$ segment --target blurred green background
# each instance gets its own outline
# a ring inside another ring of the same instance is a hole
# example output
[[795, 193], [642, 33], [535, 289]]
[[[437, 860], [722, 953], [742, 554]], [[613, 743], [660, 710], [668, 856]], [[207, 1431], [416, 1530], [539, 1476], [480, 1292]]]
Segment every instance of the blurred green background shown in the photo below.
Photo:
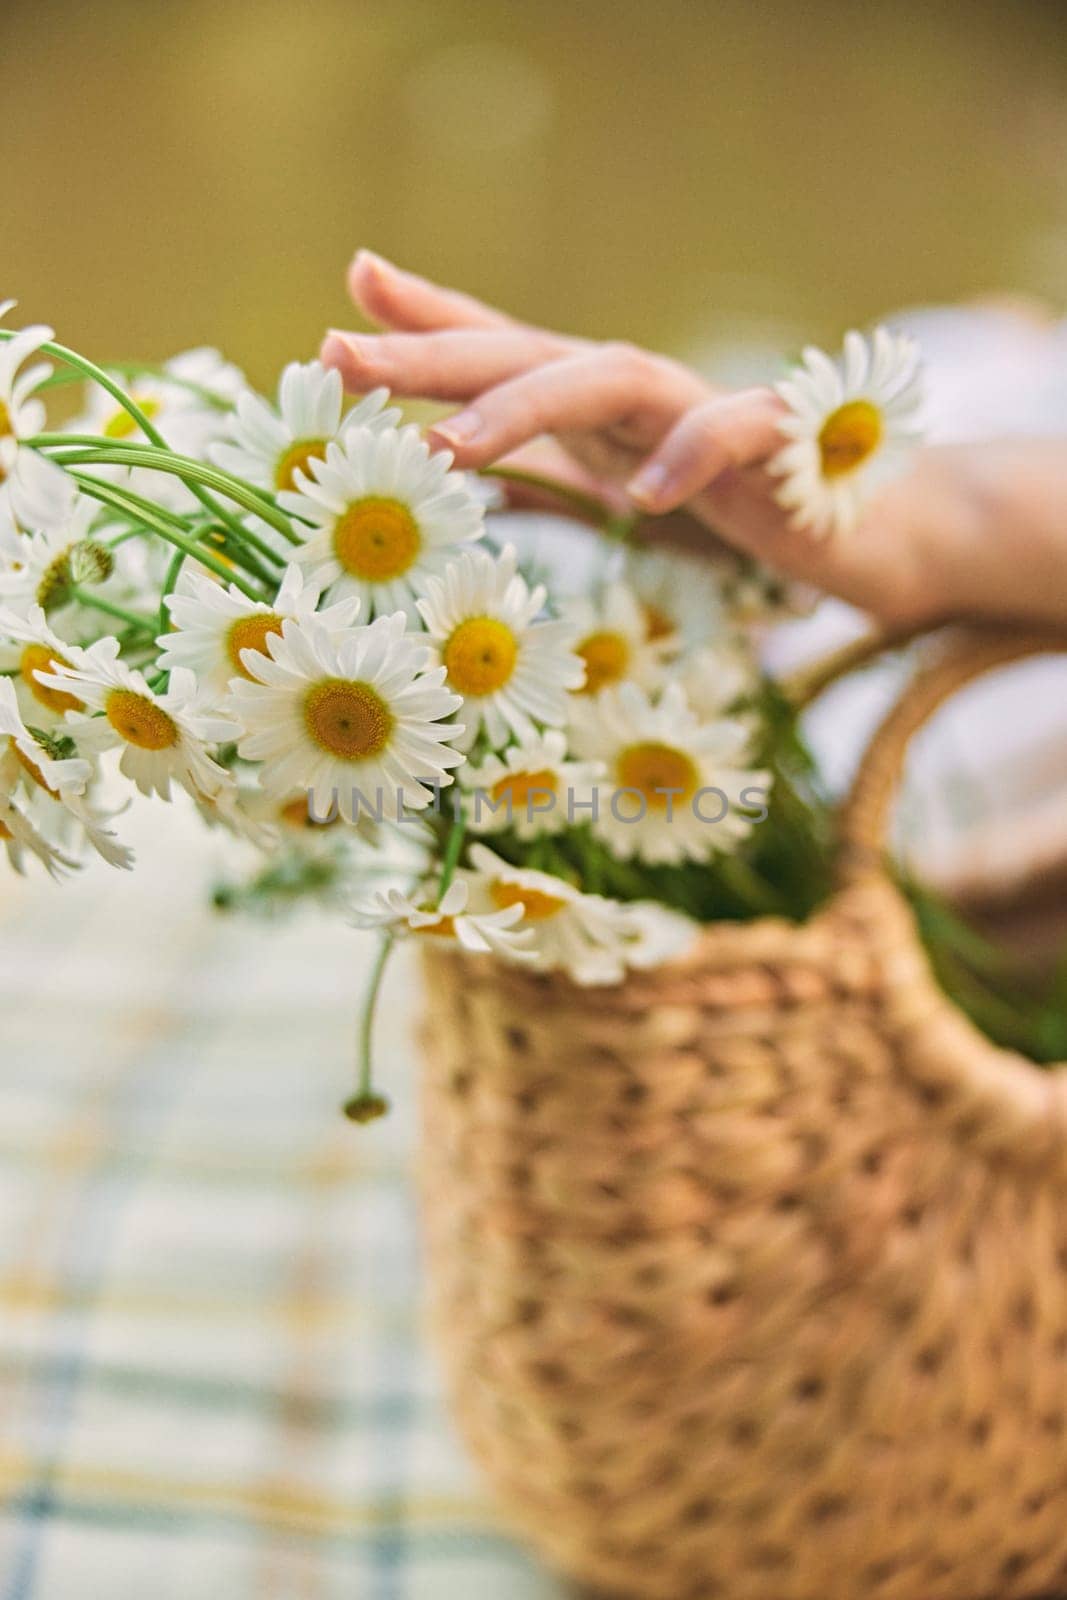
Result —
[[361, 242], [541, 321], [694, 353], [755, 337], [789, 349], [800, 335], [823, 339], [905, 302], [958, 299], [1006, 288], [1063, 300], [1067, 283], [1067, 8], [1054, 4], [806, 4], [749, 0], [593, 0], [191, 0], [175, 4], [0, 0], [0, 47], [5, 79], [0, 288], [93, 355], [155, 357], [194, 343], [215, 342], [265, 383], [283, 358], [312, 351], [327, 324], [347, 321], [343, 267]]

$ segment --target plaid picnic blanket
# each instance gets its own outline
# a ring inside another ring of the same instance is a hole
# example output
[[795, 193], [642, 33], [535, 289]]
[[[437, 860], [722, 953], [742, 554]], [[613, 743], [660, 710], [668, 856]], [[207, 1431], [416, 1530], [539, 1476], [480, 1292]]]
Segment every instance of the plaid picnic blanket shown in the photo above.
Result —
[[445, 1420], [421, 1327], [412, 1166], [411, 974], [398, 962], [381, 1013], [381, 1054], [398, 1110], [384, 1124], [357, 1130], [337, 1113], [350, 1081], [352, 1020], [367, 944], [333, 918], [309, 916], [283, 928], [228, 921], [204, 909], [210, 845], [192, 820], [168, 811], [167, 848], [147, 847], [160, 812], [135, 820], [144, 840], [136, 874], [92, 870], [64, 887], [3, 877], [0, 901], [0, 1600], [550, 1600], [564, 1592], [498, 1530]]

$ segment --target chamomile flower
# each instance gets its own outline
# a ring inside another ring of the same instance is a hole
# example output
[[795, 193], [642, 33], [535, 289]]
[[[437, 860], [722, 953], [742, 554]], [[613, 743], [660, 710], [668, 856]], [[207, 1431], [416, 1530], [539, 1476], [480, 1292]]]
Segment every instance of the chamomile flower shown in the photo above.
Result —
[[80, 758], [58, 758], [49, 751], [47, 734], [38, 740], [24, 722], [13, 682], [6, 678], [0, 678], [0, 791], [10, 794], [22, 778], [28, 777], [32, 783], [55, 794], [83, 795], [92, 775], [92, 767], [88, 761]]
[[639, 859], [652, 864], [702, 860], [733, 848], [749, 833], [752, 823], [745, 810], [758, 810], [770, 776], [746, 766], [751, 733], [746, 723], [736, 718], [700, 719], [689, 704], [681, 684], [673, 681], [656, 700], [631, 683], [603, 692], [596, 702], [576, 702], [571, 729], [571, 745], [580, 756], [605, 763], [607, 776], [595, 792], [596, 813], [592, 830], [620, 860]]
[[176, 631], [160, 636], [159, 665], [164, 670], [187, 666], [203, 686], [222, 696], [233, 678], [254, 676], [243, 659], [248, 650], [263, 656], [267, 637], [280, 634], [285, 619], [307, 621], [313, 617], [329, 632], [343, 633], [354, 624], [361, 603], [355, 597], [315, 612], [321, 590], [319, 584], [307, 581], [299, 566], [288, 566], [273, 603], [253, 601], [234, 585], [224, 586], [204, 574], [185, 570], [167, 604]]
[[232, 408], [247, 390], [247, 380], [241, 369], [224, 358], [216, 348], [204, 346], [184, 351], [171, 358], [164, 364], [163, 373], [174, 385], [185, 386], [193, 395], [222, 413]]
[[791, 524], [824, 536], [854, 530], [871, 493], [902, 470], [920, 437], [919, 414], [922, 398], [919, 348], [912, 339], [879, 326], [869, 339], [854, 330], [846, 335], [842, 357], [835, 361], [814, 346], [804, 351], [803, 364], [775, 387], [788, 409], [779, 426], [789, 443], [769, 462], [769, 472], [780, 479], [775, 498], [791, 513]]
[[[11, 535], [18, 530], [46, 525], [63, 516], [75, 492], [72, 480], [56, 464], [25, 446], [24, 441], [41, 432], [46, 423], [46, 410], [36, 392], [54, 370], [47, 361], [24, 365], [54, 336], [51, 327], [34, 325], [18, 330], [11, 339], [0, 341], [0, 527], [4, 544], [11, 545]], [[0, 321], [15, 306], [15, 301], [0, 302]]]
[[355, 823], [368, 810], [398, 820], [406, 810], [424, 809], [462, 757], [448, 744], [462, 731], [446, 720], [460, 707], [460, 697], [444, 687], [444, 669], [430, 666], [430, 652], [423, 643], [407, 634], [404, 615], [397, 613], [337, 635], [315, 621], [283, 623], [281, 634], [266, 638], [268, 655], [255, 659], [246, 651], [245, 662], [256, 681], [234, 680], [230, 700], [243, 731], [237, 748], [244, 759], [262, 762], [261, 783], [266, 792], [286, 801], [298, 792], [314, 796], [316, 816], [328, 815], [333, 797], [344, 820]]
[[586, 793], [604, 770], [598, 763], [568, 760], [566, 737], [559, 729], [548, 729], [509, 746], [501, 755], [490, 753], [480, 765], [465, 764], [459, 779], [468, 793], [467, 814], [470, 827], [482, 834], [510, 829], [522, 840], [559, 832], [574, 823], [569, 802], [576, 792]]
[[562, 726], [568, 715], [570, 691], [582, 687], [586, 665], [573, 651], [574, 629], [567, 621], [536, 621], [547, 597], [541, 584], [531, 590], [518, 571], [515, 548], [508, 546], [498, 558], [485, 551], [465, 552], [447, 567], [442, 577], [430, 581], [418, 607], [451, 689], [463, 696], [465, 731], [457, 746], [468, 750], [483, 727], [491, 746], [500, 747], [512, 736], [522, 741], [534, 737], [537, 725]]
[[23, 874], [26, 854], [31, 854], [42, 862], [51, 877], [58, 880], [77, 868], [77, 862], [48, 840], [24, 812], [5, 795], [0, 795], [0, 844], [4, 849], [11, 867], [18, 873]]
[[73, 587], [81, 583], [98, 583], [110, 576], [114, 565], [111, 551], [93, 536], [97, 510], [91, 499], [79, 496], [69, 503], [67, 515], [36, 532], [20, 536], [17, 557], [0, 567], [0, 595], [15, 610], [24, 610], [36, 605], [49, 614], [71, 602]]
[[688, 704], [703, 722], [733, 711], [755, 693], [759, 680], [759, 665], [748, 637], [735, 633], [724, 632], [715, 643], [693, 651], [678, 663], [675, 675], [684, 688]]
[[34, 725], [49, 729], [62, 721], [68, 711], [83, 710], [83, 702], [73, 693], [52, 688], [41, 681], [38, 673], [54, 671], [58, 667], [74, 665], [68, 653], [73, 647], [51, 627], [42, 608], [32, 603], [24, 615], [12, 609], [0, 607], [0, 669], [17, 675], [12, 678], [23, 715], [32, 718]]
[[[537, 971], [562, 970], [581, 987], [620, 983], [635, 952], [645, 944], [647, 930], [633, 915], [630, 908], [597, 895], [586, 894], [568, 882], [554, 875], [510, 865], [483, 845], [474, 844], [470, 852], [471, 868], [456, 875], [468, 889], [468, 905], [475, 914], [522, 907], [522, 918], [514, 926], [519, 933], [530, 932], [534, 938], [521, 957]], [[511, 960], [511, 951], [499, 952]]]
[[175, 781], [195, 798], [215, 799], [234, 783], [231, 775], [211, 758], [209, 744], [230, 741], [237, 731], [231, 721], [202, 708], [194, 675], [181, 667], [171, 673], [168, 689], [162, 695], [151, 690], [143, 675], [120, 660], [118, 640], [107, 636], [74, 655], [74, 665], [37, 675], [46, 686], [75, 694], [95, 716], [69, 714], [64, 727], [80, 753], [121, 749], [120, 770], [144, 795], [157, 795], [168, 801]]
[[713, 561], [702, 559], [698, 560], [679, 553], [648, 549], [628, 551], [626, 569], [627, 582], [642, 611], [648, 643], [666, 654], [699, 647], [714, 640], [726, 625], [722, 576]]
[[412, 895], [395, 888], [378, 892], [353, 906], [352, 921], [356, 927], [381, 929], [401, 934], [413, 934], [457, 943], [469, 952], [503, 955], [513, 960], [532, 960], [533, 929], [519, 930], [518, 926], [524, 919], [524, 909], [519, 903], [476, 911], [471, 906], [470, 880], [457, 876], [436, 905], [430, 904], [432, 889], [423, 894]]
[[96, 774], [94, 763], [67, 752], [75, 747], [69, 737], [49, 735], [44, 729], [31, 729], [24, 721], [13, 682], [0, 678], [0, 793], [10, 801], [19, 788], [38, 801], [43, 795], [63, 811], [96, 852], [110, 864], [129, 869], [134, 856], [107, 826], [107, 818], [91, 808], [86, 793]]
[[334, 596], [359, 595], [368, 616], [401, 610], [414, 621], [416, 597], [426, 592], [429, 581], [443, 572], [461, 545], [480, 538], [484, 531], [484, 506], [468, 489], [464, 476], [450, 472], [451, 456], [446, 452], [432, 453], [414, 426], [380, 431], [363, 427], [347, 432], [340, 441], [328, 444], [322, 461], [312, 457], [296, 477], [297, 492], [280, 495], [283, 507], [312, 526], [295, 558], [328, 583]]
[[210, 454], [218, 465], [243, 480], [277, 493], [297, 489], [296, 472], [307, 472], [311, 462], [324, 460], [327, 445], [354, 428], [366, 428], [374, 432], [393, 427], [401, 414], [395, 409], [385, 409], [389, 397], [386, 388], [375, 389], [345, 415], [343, 385], [340, 373], [313, 361], [303, 364], [294, 362], [285, 367], [278, 386], [276, 406], [249, 390], [239, 396], [228, 428], [229, 438], [215, 444]]
[[673, 628], [668, 626], [665, 634], [659, 631], [658, 619], [645, 609], [631, 587], [622, 581], [607, 583], [598, 595], [580, 597], [567, 602], [562, 609], [562, 616], [572, 627], [576, 640], [573, 648], [585, 663], [585, 680], [578, 693], [594, 695], [607, 686], [630, 680], [652, 685], [661, 677], [666, 645], [669, 651]]

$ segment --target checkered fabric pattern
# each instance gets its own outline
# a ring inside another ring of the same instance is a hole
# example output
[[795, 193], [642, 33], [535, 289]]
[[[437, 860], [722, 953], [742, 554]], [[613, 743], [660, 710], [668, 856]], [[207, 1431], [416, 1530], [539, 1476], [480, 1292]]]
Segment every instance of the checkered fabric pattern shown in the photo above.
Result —
[[386, 1123], [358, 1130], [337, 1112], [350, 1081], [353, 1014], [369, 944], [325, 915], [274, 928], [220, 918], [204, 910], [208, 844], [190, 820], [168, 811], [167, 849], [147, 843], [161, 815], [134, 818], [144, 843], [135, 875], [93, 869], [63, 888], [0, 877], [0, 1600], [509, 1600], [552, 1600], [564, 1591], [500, 1533], [447, 1424], [421, 1329], [412, 1168], [410, 971], [397, 965], [382, 1007], [380, 1059], [398, 1110]]

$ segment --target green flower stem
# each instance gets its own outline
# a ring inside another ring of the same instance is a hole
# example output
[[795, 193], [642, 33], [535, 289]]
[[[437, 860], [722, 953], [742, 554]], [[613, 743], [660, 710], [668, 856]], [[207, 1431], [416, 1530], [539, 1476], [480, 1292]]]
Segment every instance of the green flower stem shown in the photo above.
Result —
[[443, 860], [438, 892], [438, 902], [443, 898], [451, 884], [463, 846], [467, 827], [465, 815], [461, 812], [455, 816], [450, 828]]
[[251, 600], [257, 601], [263, 598], [242, 575], [227, 566], [185, 534], [180, 532], [160, 516], [152, 517], [145, 510], [130, 506], [126, 492], [116, 486], [103, 483], [86, 475], [74, 474], [83, 492], [118, 511], [137, 516], [160, 537], [177, 549], [194, 558], [228, 583], [232, 583]]
[[175, 554], [166, 573], [160, 597], [159, 620], [159, 631], [161, 635], [167, 633], [170, 623], [170, 613], [166, 602], [176, 586], [181, 570], [187, 557], [184, 552], [179, 550]]
[[610, 537], [623, 541], [629, 538], [637, 519], [633, 516], [619, 515], [594, 496], [546, 476], [522, 469], [498, 466], [479, 469], [478, 475], [540, 490], [567, 503], [581, 515], [582, 520], [590, 522]]
[[[42, 434], [29, 442], [31, 448], [53, 447], [61, 443], [67, 446], [100, 449], [112, 449], [115, 443], [102, 436], [71, 434]], [[285, 567], [285, 558], [272, 548], [262, 537], [238, 522], [226, 520], [225, 525], [236, 537], [279, 567]], [[167, 517], [190, 533], [193, 533], [193, 523], [168, 508], [163, 508], [123, 485], [126, 494], [139, 504]], [[152, 446], [145, 446], [135, 441], [124, 441], [121, 448], [152, 453]], [[176, 456], [174, 452], [168, 450], [168, 455], [179, 460], [190, 459]], [[153, 462], [144, 462], [146, 469], [153, 470]], [[66, 457], [50, 457], [61, 464]]]
[[376, 1094], [373, 1087], [373, 1031], [381, 985], [388, 960], [395, 943], [395, 937], [388, 933], [382, 939], [369, 976], [362, 1004], [358, 1040], [358, 1060], [359, 1072], [356, 1091], [344, 1106], [346, 1116], [357, 1122], [367, 1122], [384, 1114], [388, 1107], [384, 1098]]
[[[111, 395], [135, 422], [147, 439], [163, 451], [168, 449], [165, 439], [147, 416], [136, 403], [110, 376], [107, 372], [77, 352], [55, 342], [48, 342], [40, 347], [41, 353], [50, 355], [86, 376]], [[240, 528], [239, 522], [209, 494], [197, 484], [190, 484], [190, 489], [210, 513], [232, 526], [235, 532]], [[9, 339], [15, 336], [16, 330], [0, 330], [0, 338]]]
[[97, 610], [117, 620], [124, 622], [128, 627], [152, 634], [156, 631], [154, 619], [138, 615], [116, 604], [77, 585], [71, 585], [69, 594], [80, 604]]
[[142, 445], [134, 441], [117, 444], [101, 441], [97, 437], [46, 433], [26, 442], [33, 448], [63, 451], [50, 457], [60, 466], [102, 464], [138, 467], [165, 472], [182, 479], [213, 515], [222, 519], [238, 539], [254, 542], [257, 537], [211, 499], [209, 504], [198, 491], [199, 486], [211, 488], [261, 518], [293, 544], [302, 542], [293, 531], [288, 518], [255, 490], [223, 470], [181, 455], [165, 446]]

